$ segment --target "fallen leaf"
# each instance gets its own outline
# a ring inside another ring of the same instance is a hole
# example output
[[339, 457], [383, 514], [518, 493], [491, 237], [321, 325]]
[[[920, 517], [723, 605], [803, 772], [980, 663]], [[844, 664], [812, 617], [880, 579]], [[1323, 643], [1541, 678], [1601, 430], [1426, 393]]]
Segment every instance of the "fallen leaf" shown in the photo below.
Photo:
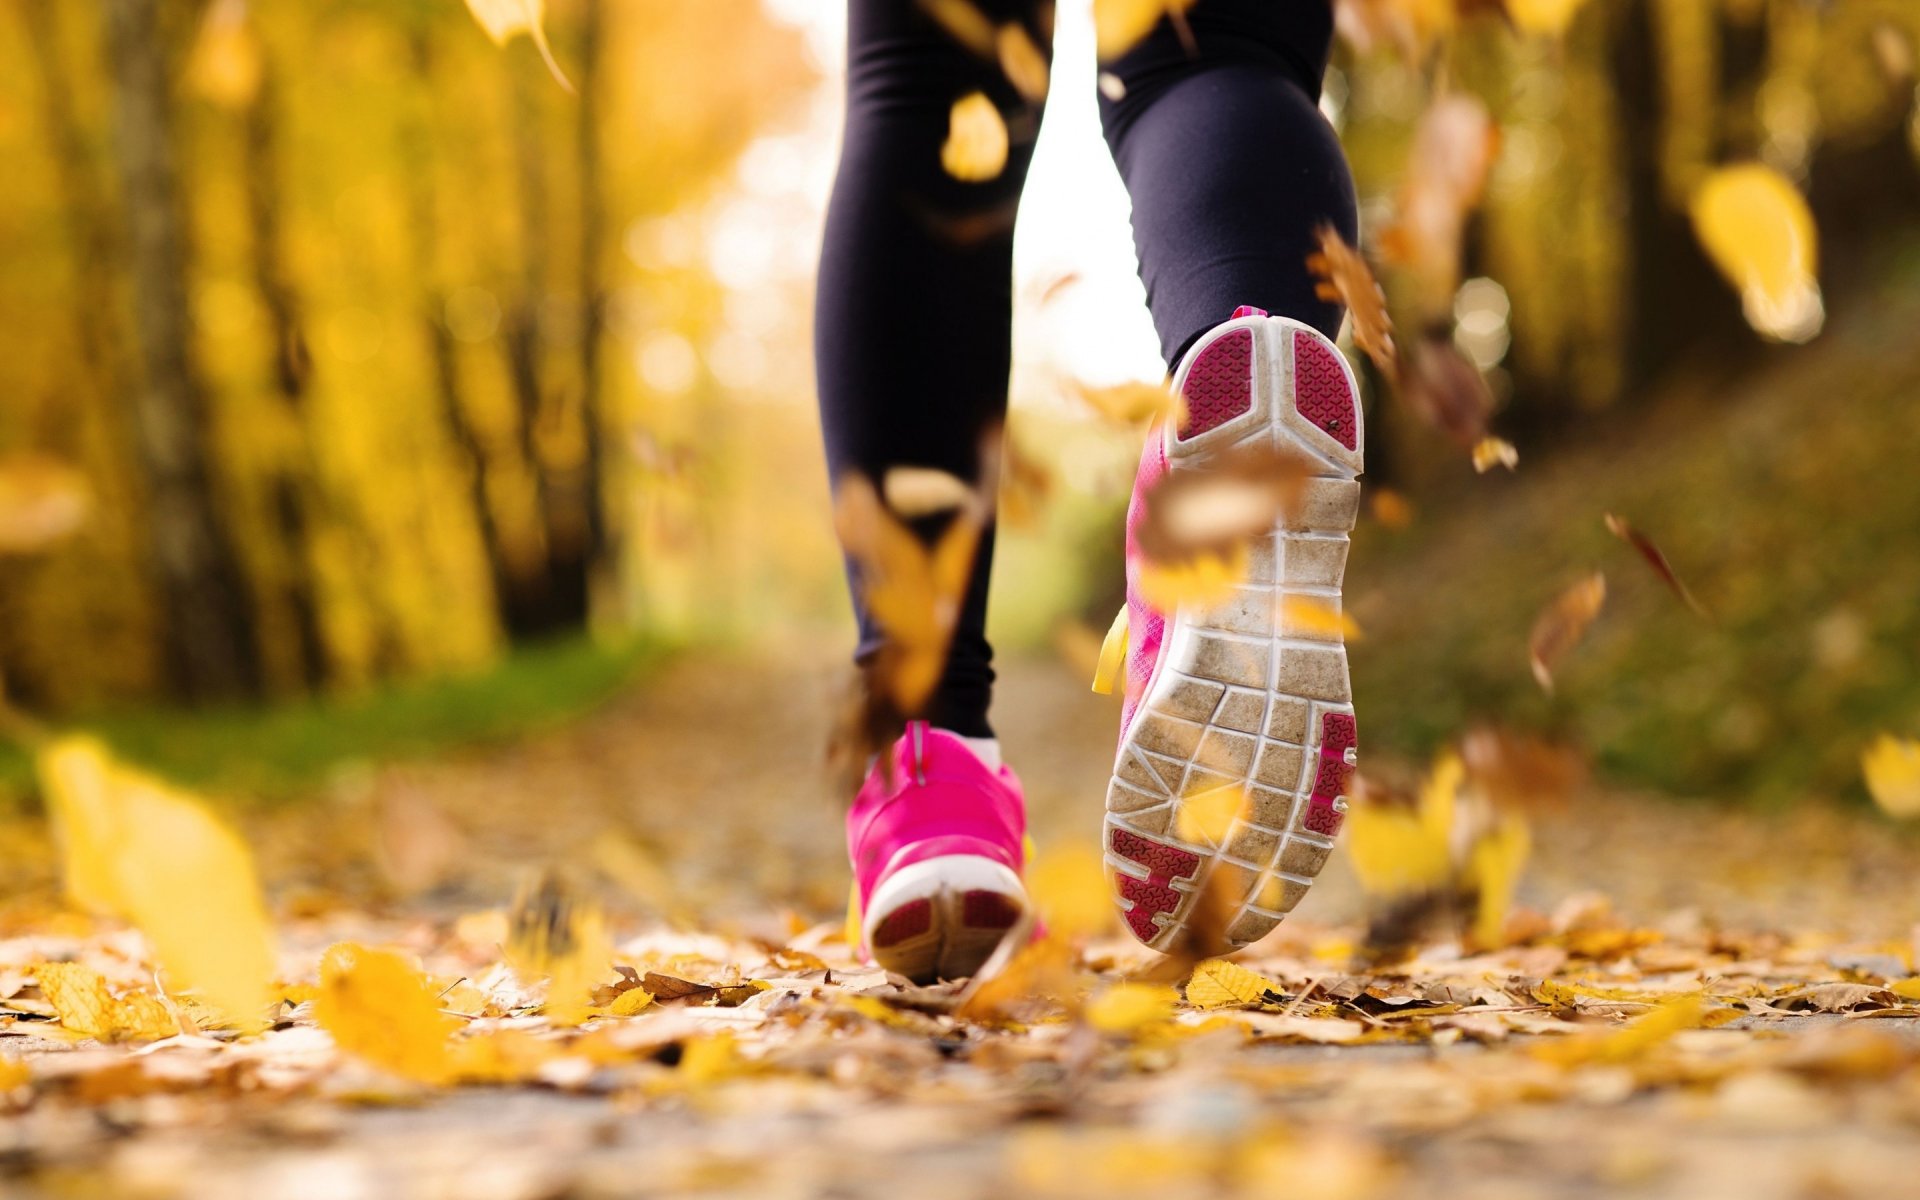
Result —
[[34, 968], [34, 979], [63, 1026], [75, 1032], [104, 1042], [153, 1041], [179, 1035], [182, 1031], [180, 1023], [159, 999], [143, 992], [129, 992], [116, 997], [98, 971], [75, 963], [42, 963]]
[[1529, 656], [1534, 676], [1541, 687], [1549, 693], [1553, 690], [1552, 670], [1559, 660], [1579, 642], [1604, 605], [1606, 590], [1604, 575], [1597, 572], [1569, 586], [1558, 595], [1536, 619], [1529, 638]]
[[449, 1039], [462, 1022], [441, 1012], [436, 990], [416, 967], [396, 953], [342, 942], [328, 948], [321, 958], [319, 991], [314, 1001], [314, 1019], [344, 1050], [398, 1076], [431, 1086], [451, 1083], [458, 1069]]
[[1161, 985], [1127, 982], [1121, 982], [1108, 987], [1089, 1000], [1082, 1015], [1091, 1027], [1103, 1033], [1132, 1036], [1144, 1028], [1171, 1020], [1178, 995], [1172, 988]]
[[1230, 1007], [1254, 1006], [1264, 1003], [1275, 1004], [1283, 1002], [1285, 997], [1276, 983], [1248, 968], [1224, 959], [1210, 959], [1197, 964], [1185, 988], [1185, 998], [1188, 1004], [1204, 1011]]
[[507, 962], [525, 979], [548, 977], [548, 991], [542, 1010], [555, 1025], [570, 1026], [583, 1022], [590, 1014], [592, 992], [611, 971], [612, 946], [600, 911], [577, 897], [557, 872], [548, 870], [522, 887], [509, 914], [509, 933], [505, 948]]

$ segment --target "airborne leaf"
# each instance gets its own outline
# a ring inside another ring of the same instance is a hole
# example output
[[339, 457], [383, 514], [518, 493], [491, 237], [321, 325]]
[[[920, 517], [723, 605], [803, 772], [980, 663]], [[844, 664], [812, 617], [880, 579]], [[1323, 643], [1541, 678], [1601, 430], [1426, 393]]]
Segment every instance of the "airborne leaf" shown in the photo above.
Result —
[[477, 22], [496, 45], [503, 46], [514, 37], [524, 33], [531, 39], [555, 80], [569, 93], [575, 91], [554, 57], [544, 29], [545, 0], [467, 0], [468, 8]]

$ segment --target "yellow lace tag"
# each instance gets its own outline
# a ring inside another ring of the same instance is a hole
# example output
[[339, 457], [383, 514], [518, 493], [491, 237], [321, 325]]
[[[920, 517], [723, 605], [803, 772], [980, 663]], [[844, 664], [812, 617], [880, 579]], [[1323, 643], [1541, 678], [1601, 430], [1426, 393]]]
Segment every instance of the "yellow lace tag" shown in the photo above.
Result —
[[1128, 613], [1126, 607], [1122, 606], [1105, 638], [1098, 658], [1092, 685], [1093, 692], [1105, 695], [1113, 694], [1115, 682], [1124, 665], [1129, 639]]

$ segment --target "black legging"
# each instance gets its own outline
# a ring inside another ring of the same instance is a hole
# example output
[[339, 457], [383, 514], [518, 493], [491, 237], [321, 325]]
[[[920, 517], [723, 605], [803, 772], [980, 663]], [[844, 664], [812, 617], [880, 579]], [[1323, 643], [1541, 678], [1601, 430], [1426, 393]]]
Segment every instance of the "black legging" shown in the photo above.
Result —
[[[879, 479], [890, 466], [919, 464], [974, 478], [982, 434], [1005, 417], [1010, 367], [1011, 260], [1015, 211], [1031, 158], [1042, 106], [1024, 102], [993, 60], [977, 56], [926, 15], [917, 0], [850, 0], [848, 100], [843, 153], [829, 209], [819, 279], [815, 337], [819, 396], [829, 465], [835, 476], [854, 468]], [[1335, 135], [1316, 107], [1333, 29], [1329, 0], [1200, 0], [1185, 16], [1193, 48], [1169, 19], [1105, 70], [1119, 79], [1124, 95], [1100, 100], [1104, 132], [1132, 202], [1132, 223], [1140, 269], [1164, 355], [1171, 366], [1196, 338], [1244, 304], [1303, 320], [1334, 336], [1341, 318], [1339, 307], [1316, 297], [1305, 263], [1317, 225], [1330, 221], [1352, 242], [1357, 214], [1351, 179]], [[970, 736], [985, 736], [993, 675], [985, 622], [992, 530], [982, 543], [944, 678], [927, 716], [936, 725]], [[1004, 172], [987, 183], [962, 183], [944, 172], [940, 153], [954, 100], [983, 91], [1005, 116], [1013, 144]], [[1046, 47], [1052, 22], [1051, 0], [975, 0], [995, 22], [1018, 20]], [[861, 611], [861, 657], [871, 654], [881, 634]]]

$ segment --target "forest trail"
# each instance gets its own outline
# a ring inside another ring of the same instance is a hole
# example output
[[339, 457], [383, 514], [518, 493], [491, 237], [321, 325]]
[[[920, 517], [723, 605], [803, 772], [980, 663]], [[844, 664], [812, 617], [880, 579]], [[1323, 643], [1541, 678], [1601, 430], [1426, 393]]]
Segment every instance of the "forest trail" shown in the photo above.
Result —
[[[342, 939], [416, 953], [475, 1038], [518, 1029], [528, 1040], [494, 1085], [421, 1085], [337, 1051], [302, 1002], [277, 1029], [247, 1044], [187, 1036], [132, 1049], [73, 1039], [37, 1020], [32, 962], [69, 958], [137, 983], [126, 936], [13, 911], [0, 941], [0, 1150], [0, 1195], [549, 1197], [654, 1194], [897, 1196], [1301, 1194], [1315, 1196], [1833, 1196], [1897, 1189], [1920, 1167], [1920, 992], [1912, 982], [1911, 843], [1880, 823], [1823, 809], [1774, 817], [1593, 793], [1534, 820], [1535, 856], [1519, 900], [1542, 914], [1520, 942], [1482, 955], [1436, 941], [1395, 966], [1351, 960], [1365, 899], [1339, 854], [1294, 920], [1242, 959], [1267, 989], [1237, 997], [1117, 983], [1149, 959], [1119, 937], [1084, 945], [1059, 1008], [1022, 999], [960, 1020], [951, 990], [909, 991], [851, 963], [832, 933], [844, 879], [838, 811], [818, 768], [830, 693], [823, 664], [705, 657], [670, 664], [648, 684], [580, 723], [434, 762], [386, 766], [343, 777], [311, 801], [245, 817], [277, 908], [283, 976], [310, 985], [323, 948]], [[605, 904], [618, 955], [660, 993], [638, 1012], [555, 1031], [485, 943], [517, 881], [539, 861], [568, 863]], [[1027, 777], [1042, 854], [1093, 837], [1113, 713], [1059, 664], [1017, 661], [1005, 671], [1000, 718], [1008, 755]]]

